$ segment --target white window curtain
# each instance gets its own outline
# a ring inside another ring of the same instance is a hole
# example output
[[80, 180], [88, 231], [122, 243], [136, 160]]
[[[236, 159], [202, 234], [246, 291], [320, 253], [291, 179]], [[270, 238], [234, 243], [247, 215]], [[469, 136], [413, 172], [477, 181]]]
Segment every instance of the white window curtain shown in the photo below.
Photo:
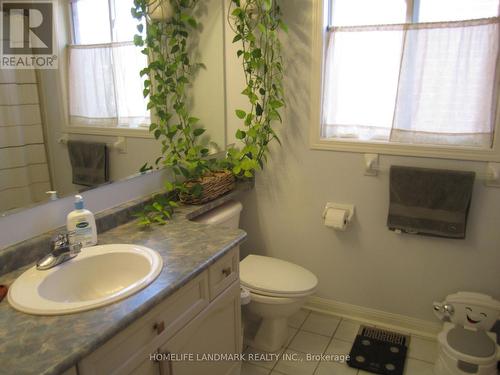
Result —
[[371, 26], [334, 27], [330, 30], [326, 57], [324, 86], [322, 138], [349, 138], [364, 141], [374, 141], [490, 148], [492, 144], [495, 118], [497, 81], [496, 73], [499, 50], [499, 18], [436, 23]]
[[75, 45], [69, 47], [69, 77], [70, 115], [72, 124], [118, 127], [138, 127], [149, 123], [149, 112], [146, 108], [147, 99], [143, 97], [143, 80], [138, 73], [147, 65], [147, 57], [131, 42], [92, 45]]

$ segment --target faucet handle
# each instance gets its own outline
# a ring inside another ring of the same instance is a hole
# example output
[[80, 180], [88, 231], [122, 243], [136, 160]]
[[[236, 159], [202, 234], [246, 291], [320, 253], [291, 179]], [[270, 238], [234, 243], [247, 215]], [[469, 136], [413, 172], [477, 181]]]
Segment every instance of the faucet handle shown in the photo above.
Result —
[[76, 234], [76, 231], [68, 231], [66, 232], [62, 232], [58, 234], [54, 237], [52, 241], [53, 247], [58, 247], [68, 245], [71, 243], [70, 238]]
[[79, 243], [70, 244], [69, 247], [70, 251], [70, 255], [75, 255], [81, 252], [83, 245], [81, 242], [77, 242]]
[[53, 238], [51, 242], [52, 248], [53, 249], [61, 247], [67, 244], [68, 244], [69, 240], [67, 234], [65, 233], [60, 233], [53, 237]]

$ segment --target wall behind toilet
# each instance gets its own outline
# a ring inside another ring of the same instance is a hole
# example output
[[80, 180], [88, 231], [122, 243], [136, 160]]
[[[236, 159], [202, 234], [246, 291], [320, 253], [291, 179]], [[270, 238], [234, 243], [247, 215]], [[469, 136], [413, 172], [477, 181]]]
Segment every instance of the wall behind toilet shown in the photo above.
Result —
[[[250, 235], [242, 250], [243, 256], [251, 252], [282, 258], [304, 266], [316, 274], [320, 281], [317, 295], [333, 300], [433, 321], [432, 302], [442, 300], [447, 294], [460, 290], [478, 291], [500, 298], [500, 189], [486, 188], [480, 180], [475, 183], [466, 240], [455, 240], [396, 234], [387, 230], [386, 224], [388, 201], [388, 172], [381, 172], [378, 177], [363, 176], [363, 154], [311, 150], [309, 146], [309, 128], [311, 120], [310, 99], [310, 69], [319, 69], [311, 63], [312, 0], [282, 0], [283, 10], [290, 30], [284, 41], [286, 68], [286, 84], [288, 103], [281, 135], [283, 146], [273, 145], [269, 165], [257, 176], [255, 189], [243, 198], [244, 208], [241, 225]], [[239, 95], [242, 89], [241, 67], [235, 56], [235, 46], [227, 43], [228, 113], [228, 139], [230, 140], [239, 124], [233, 113], [236, 108], [245, 108], [244, 98]], [[437, 159], [382, 156], [381, 167], [386, 169], [393, 164], [471, 170], [484, 175], [485, 163]], [[356, 204], [356, 216], [352, 227], [346, 232], [337, 232], [323, 226], [321, 215], [327, 201]], [[231, 31], [227, 30], [226, 39], [232, 39]]]

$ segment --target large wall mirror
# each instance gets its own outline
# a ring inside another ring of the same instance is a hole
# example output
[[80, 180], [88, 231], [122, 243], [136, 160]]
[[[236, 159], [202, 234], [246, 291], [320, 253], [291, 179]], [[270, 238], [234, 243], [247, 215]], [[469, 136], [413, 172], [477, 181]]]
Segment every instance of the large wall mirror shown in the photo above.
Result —
[[[58, 69], [0, 69], [0, 216], [55, 198], [46, 192], [54, 191], [60, 197], [135, 175], [146, 162], [152, 163], [160, 154], [161, 145], [149, 134], [148, 113], [145, 107], [139, 70], [144, 61], [131, 42], [138, 22], [130, 16], [133, 0], [60, 0], [54, 2], [56, 29], [56, 47], [58, 51]], [[224, 6], [222, 0], [205, 0], [196, 11], [202, 27], [196, 36], [196, 57], [207, 67], [198, 72], [192, 88], [192, 114], [199, 118], [206, 129], [206, 141], [215, 152], [226, 146], [224, 52]], [[79, 141], [96, 144], [96, 154], [106, 144], [108, 158], [106, 179], [97, 183], [78, 184], [82, 181], [74, 178], [74, 166], [70, 160], [70, 144], [74, 163], [75, 144]]]

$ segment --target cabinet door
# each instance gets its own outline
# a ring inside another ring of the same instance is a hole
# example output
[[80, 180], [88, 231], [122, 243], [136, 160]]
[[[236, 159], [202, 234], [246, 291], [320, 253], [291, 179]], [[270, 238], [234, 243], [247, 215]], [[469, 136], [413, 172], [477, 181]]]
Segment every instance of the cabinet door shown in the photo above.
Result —
[[[156, 352], [159, 346], [171, 338], [209, 305], [208, 290], [208, 272], [205, 271], [147, 313], [126, 328], [99, 348], [78, 363], [78, 375], [126, 375], [135, 374], [139, 375], [152, 373], [154, 367], [159, 368], [158, 363], [149, 363], [151, 368], [147, 368], [151, 354]], [[136, 370], [138, 368], [144, 371]]]
[[131, 375], [161, 375], [159, 362], [154, 361], [149, 359], [146, 359], [142, 362], [135, 368], [131, 370], [128, 374]]
[[[160, 347], [160, 353], [168, 355], [170, 359], [160, 363], [161, 375], [223, 375], [236, 373], [241, 363], [236, 357], [241, 353], [241, 327], [240, 294], [239, 279], [229, 287], [229, 288], [213, 301], [210, 305], [185, 327], [181, 330], [164, 345]], [[180, 360], [183, 355], [188, 356], [189, 360]], [[227, 358], [219, 358], [223, 355]], [[228, 359], [229, 355], [233, 357]]]

